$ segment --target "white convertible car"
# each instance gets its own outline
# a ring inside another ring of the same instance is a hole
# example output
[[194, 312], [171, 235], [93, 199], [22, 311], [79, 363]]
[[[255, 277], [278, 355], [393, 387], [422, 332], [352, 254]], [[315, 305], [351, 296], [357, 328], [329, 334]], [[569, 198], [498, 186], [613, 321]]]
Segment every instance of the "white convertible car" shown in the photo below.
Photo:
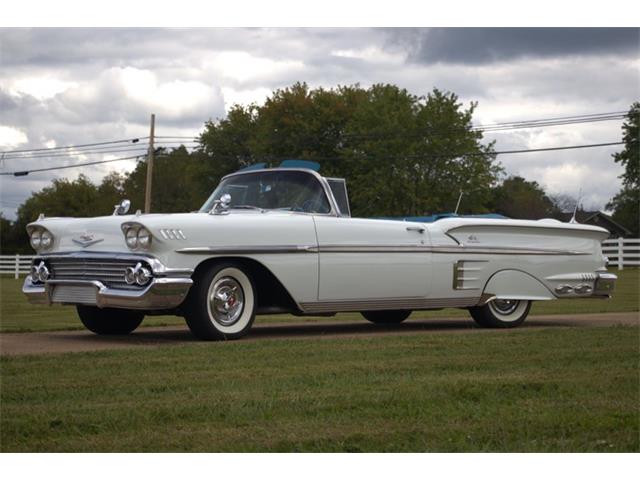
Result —
[[127, 334], [134, 330], [146, 315], [171, 314], [183, 316], [194, 335], [201, 339], [236, 339], [248, 333], [257, 314], [290, 313], [297, 315], [327, 315], [355, 310], [374, 323], [400, 323], [413, 311], [454, 307], [468, 309], [475, 322], [482, 327], [515, 327], [526, 319], [533, 301], [563, 298], [610, 297], [617, 277], [607, 272], [600, 243], [609, 233], [602, 228], [547, 219], [537, 221], [452, 217], [429, 223], [383, 219], [351, 218], [345, 180], [322, 177], [317, 171], [305, 168], [249, 168], [224, 177], [198, 213], [127, 215], [128, 201], [117, 206], [113, 216], [92, 218], [41, 218], [27, 226], [31, 244], [38, 254], [22, 289], [31, 303], [76, 305], [81, 322], [97, 334]]

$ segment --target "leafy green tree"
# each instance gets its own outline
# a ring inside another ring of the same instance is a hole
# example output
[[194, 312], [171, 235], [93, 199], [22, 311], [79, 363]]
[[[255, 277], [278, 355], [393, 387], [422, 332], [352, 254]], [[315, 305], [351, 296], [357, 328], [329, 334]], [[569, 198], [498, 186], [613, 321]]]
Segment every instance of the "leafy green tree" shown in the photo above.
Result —
[[522, 219], [532, 219], [551, 218], [558, 214], [559, 210], [554, 203], [545, 193], [538, 183], [534, 181], [530, 182], [519, 176], [511, 176], [493, 190], [493, 208], [496, 212], [511, 218]]
[[624, 166], [625, 170], [621, 176], [623, 183], [623, 188], [607, 205], [608, 209], [614, 210], [613, 219], [632, 231], [632, 236], [636, 237], [640, 235], [640, 102], [635, 102], [631, 107], [622, 126], [624, 147], [623, 151], [613, 154], [614, 161]]
[[491, 188], [501, 170], [494, 162], [493, 144], [481, 145], [482, 133], [470, 128], [475, 103], [465, 110], [454, 94], [435, 90], [426, 97], [417, 97], [394, 85], [377, 85], [364, 89], [357, 85], [330, 89], [310, 89], [305, 83], [297, 83], [290, 87], [277, 91], [261, 106], [234, 106], [225, 120], [208, 121], [200, 139], [205, 156], [195, 181], [205, 181], [210, 190], [222, 176], [250, 164], [263, 161], [276, 166], [282, 159], [296, 158], [320, 161], [323, 175], [347, 177], [353, 213], [360, 216], [423, 214], [436, 211], [450, 211], [454, 209], [459, 191], [465, 190], [465, 211], [485, 211]]
[[[205, 200], [207, 194], [201, 195], [194, 187], [197, 183], [197, 172], [193, 172], [202, 154], [191, 154], [183, 145], [181, 147], [168, 151], [160, 148], [155, 154], [154, 161], [152, 185], [151, 212], [158, 213], [185, 212], [197, 209]], [[132, 212], [137, 209], [144, 210], [147, 165], [146, 161], [138, 163], [136, 167], [123, 182], [124, 197], [129, 199], [132, 203]]]
[[[30, 253], [30, 250], [22, 238], [16, 226], [16, 222], [13, 222], [7, 219], [0, 212], [0, 254]], [[22, 235], [26, 237], [26, 232]]]
[[344, 154], [351, 171], [353, 210], [360, 215], [415, 215], [454, 210], [460, 190], [466, 192], [462, 211], [485, 211], [491, 188], [501, 170], [494, 162], [493, 143], [481, 145], [482, 133], [471, 128], [472, 115], [477, 105], [473, 103], [465, 110], [455, 94], [442, 92], [436, 89], [425, 97], [417, 97], [400, 88], [390, 85], [375, 85], [368, 90], [367, 100], [360, 103], [346, 129]]

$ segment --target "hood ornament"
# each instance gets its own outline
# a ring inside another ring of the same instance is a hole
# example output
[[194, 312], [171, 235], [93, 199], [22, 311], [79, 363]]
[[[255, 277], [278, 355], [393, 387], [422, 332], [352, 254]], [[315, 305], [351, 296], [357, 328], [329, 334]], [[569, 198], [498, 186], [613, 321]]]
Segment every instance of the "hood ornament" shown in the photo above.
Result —
[[85, 234], [81, 235], [77, 238], [73, 238], [72, 241], [77, 244], [85, 248], [89, 246], [100, 242], [104, 240], [105, 239], [99, 238], [101, 239], [96, 239], [94, 235], [90, 234]]

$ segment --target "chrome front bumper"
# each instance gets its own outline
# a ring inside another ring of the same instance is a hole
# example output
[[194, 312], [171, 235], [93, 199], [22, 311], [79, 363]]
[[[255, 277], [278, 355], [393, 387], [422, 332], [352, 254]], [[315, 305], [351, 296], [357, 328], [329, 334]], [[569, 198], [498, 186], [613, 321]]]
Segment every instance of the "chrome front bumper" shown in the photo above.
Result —
[[191, 278], [179, 277], [155, 277], [145, 289], [131, 290], [109, 288], [99, 281], [91, 280], [50, 280], [44, 284], [34, 284], [28, 275], [23, 286], [23, 292], [27, 297], [29, 302], [35, 304], [74, 304], [93, 305], [103, 308], [109, 307], [114, 308], [149, 310], [161, 310], [175, 308], [183, 302], [193, 282]]

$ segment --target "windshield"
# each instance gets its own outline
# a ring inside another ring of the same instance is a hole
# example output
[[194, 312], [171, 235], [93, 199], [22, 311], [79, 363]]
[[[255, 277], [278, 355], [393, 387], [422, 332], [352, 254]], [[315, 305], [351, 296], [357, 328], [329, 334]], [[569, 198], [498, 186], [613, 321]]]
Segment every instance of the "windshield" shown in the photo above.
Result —
[[331, 209], [325, 193], [318, 179], [310, 173], [302, 171], [262, 171], [260, 172], [236, 175], [223, 179], [219, 185], [200, 210], [202, 212], [210, 211], [215, 201], [220, 199], [222, 195], [227, 194], [231, 196], [230, 208], [245, 208], [276, 209], [288, 211], [325, 214], [330, 213]]

